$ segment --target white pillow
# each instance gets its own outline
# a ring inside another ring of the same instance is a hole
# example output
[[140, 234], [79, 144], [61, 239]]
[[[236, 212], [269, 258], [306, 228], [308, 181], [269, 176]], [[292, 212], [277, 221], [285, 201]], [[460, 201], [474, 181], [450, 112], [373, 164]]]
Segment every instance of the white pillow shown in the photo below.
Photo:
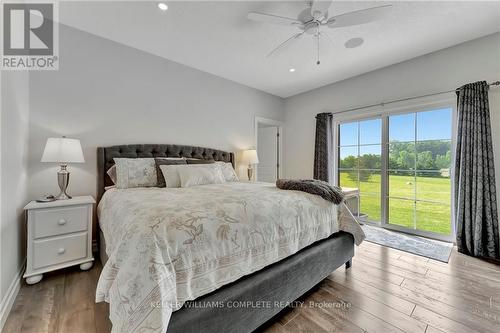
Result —
[[156, 166], [154, 158], [113, 158], [116, 166], [116, 187], [122, 189], [136, 187], [150, 187], [157, 186], [157, 179]]
[[161, 171], [164, 177], [165, 181], [166, 188], [177, 188], [181, 187], [181, 184], [179, 174], [177, 170], [177, 168], [181, 167], [182, 166], [188, 166], [186, 165], [159, 165]]
[[[117, 181], [116, 164], [112, 166], [107, 170], [107, 173], [114, 185], [115, 184], [117, 183]], [[163, 157], [159, 157], [155, 159], [170, 160], [185, 160], [185, 158], [179, 158]]]
[[222, 182], [224, 182], [224, 179], [220, 170], [220, 167], [214, 163], [212, 164], [194, 164], [188, 165], [190, 164], [172, 165], [161, 165], [159, 166], [164, 177], [165, 178], [166, 188], [177, 188], [181, 187], [181, 179], [178, 170], [182, 168], [203, 168], [218, 169], [219, 171]]
[[114, 165], [108, 169], [107, 173], [113, 183], [114, 184], [118, 183], [117, 182], [116, 165]]
[[177, 169], [182, 187], [184, 188], [198, 185], [215, 184], [220, 184], [225, 182], [221, 169], [218, 165], [212, 164], [207, 165], [200, 165], [192, 166], [194, 165], [182, 166]]
[[220, 162], [215, 162], [215, 164], [219, 165], [220, 168], [223, 176], [226, 182], [235, 182], [239, 181], [239, 179], [231, 163], [229, 162], [224, 162], [218, 161]]

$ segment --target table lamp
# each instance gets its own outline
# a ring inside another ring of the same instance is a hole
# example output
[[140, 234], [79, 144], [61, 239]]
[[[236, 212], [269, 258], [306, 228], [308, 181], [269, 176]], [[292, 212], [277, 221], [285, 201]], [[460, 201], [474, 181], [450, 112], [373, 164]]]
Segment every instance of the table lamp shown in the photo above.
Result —
[[255, 149], [250, 149], [252, 150], [247, 150], [243, 151], [243, 155], [242, 157], [245, 162], [248, 162], [248, 167], [247, 172], [249, 182], [252, 178], [253, 174], [253, 170], [252, 165], [260, 163], [259, 162], [257, 152]]
[[45, 147], [41, 160], [41, 162], [60, 163], [60, 169], [57, 174], [58, 184], [60, 188], [61, 192], [56, 198], [58, 200], [72, 199], [66, 192], [69, 182], [69, 176], [70, 174], [67, 170], [67, 163], [84, 163], [84, 158], [80, 142], [78, 139], [71, 139], [63, 136], [62, 138], [48, 138]]

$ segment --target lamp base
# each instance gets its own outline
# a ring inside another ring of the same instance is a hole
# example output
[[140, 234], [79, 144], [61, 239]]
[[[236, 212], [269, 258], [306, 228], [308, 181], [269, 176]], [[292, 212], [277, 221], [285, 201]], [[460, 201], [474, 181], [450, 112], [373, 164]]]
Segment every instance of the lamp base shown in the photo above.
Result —
[[72, 199], [72, 196], [69, 195], [63, 192], [62, 192], [57, 196], [54, 198], [57, 200], [65, 200]]
[[252, 180], [253, 174], [253, 169], [250, 167], [249, 166], [247, 170], [248, 180], [250, 181]]
[[60, 169], [57, 174], [58, 184], [61, 190], [58, 196], [56, 196], [56, 200], [65, 200], [73, 198], [65, 192], [69, 183], [69, 177], [70, 173], [67, 170], [67, 166], [66, 164], [62, 164], [60, 165], [61, 169]]

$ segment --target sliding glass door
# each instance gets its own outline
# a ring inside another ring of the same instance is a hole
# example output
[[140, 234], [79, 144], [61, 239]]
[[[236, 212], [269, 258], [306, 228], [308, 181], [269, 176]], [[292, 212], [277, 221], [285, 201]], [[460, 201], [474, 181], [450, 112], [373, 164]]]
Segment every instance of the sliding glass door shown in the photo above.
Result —
[[363, 221], [379, 223], [383, 226], [409, 232], [443, 238], [447, 238], [452, 235], [451, 212], [451, 189], [452, 107], [400, 114], [384, 115], [374, 119], [366, 119], [339, 123], [338, 128], [338, 183], [341, 187], [358, 188], [360, 193], [358, 208]]
[[434, 110], [393, 116], [388, 117], [388, 150], [389, 154], [388, 173], [388, 223], [412, 229], [448, 235], [451, 234], [451, 183], [450, 179], [451, 157], [451, 130], [452, 108]]
[[365, 221], [380, 221], [381, 215], [381, 118], [373, 119], [347, 123], [340, 125], [339, 146], [339, 185], [345, 188], [355, 188], [359, 189], [359, 200], [357, 206], [360, 213], [360, 218]]

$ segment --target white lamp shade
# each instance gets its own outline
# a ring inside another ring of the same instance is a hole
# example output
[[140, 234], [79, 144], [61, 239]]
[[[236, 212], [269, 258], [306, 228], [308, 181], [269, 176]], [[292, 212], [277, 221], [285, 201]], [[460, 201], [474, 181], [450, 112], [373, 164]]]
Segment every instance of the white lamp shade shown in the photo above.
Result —
[[45, 147], [41, 160], [41, 162], [73, 163], [81, 163], [85, 162], [81, 145], [80, 140], [76, 139], [64, 138], [48, 138]]
[[243, 160], [249, 164], [258, 164], [259, 162], [257, 151], [254, 149], [250, 150], [247, 150], [243, 151], [243, 157], [242, 155]]

